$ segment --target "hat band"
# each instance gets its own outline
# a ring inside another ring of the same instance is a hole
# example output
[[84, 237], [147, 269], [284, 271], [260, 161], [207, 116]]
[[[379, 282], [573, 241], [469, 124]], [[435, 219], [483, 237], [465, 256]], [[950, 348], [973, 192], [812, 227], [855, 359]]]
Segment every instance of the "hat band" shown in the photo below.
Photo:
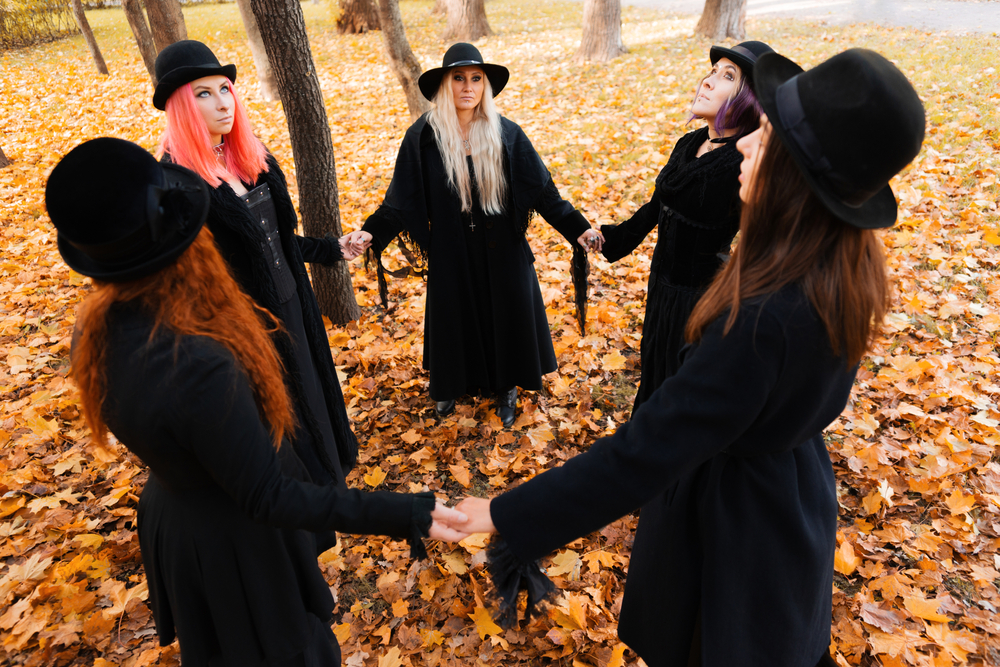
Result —
[[752, 63], [756, 63], [758, 56], [752, 52], [748, 49], [739, 45], [734, 46], [729, 48], [729, 50], [744, 56], [749, 59]]
[[474, 60], [461, 60], [442, 66], [445, 68], [451, 68], [463, 66], [478, 65], [483, 65], [484, 63]]
[[850, 182], [842, 175], [836, 172], [824, 152], [814, 130], [806, 118], [799, 91], [797, 74], [777, 88], [775, 92], [775, 103], [782, 126], [805, 160], [805, 167], [816, 176], [826, 182], [832, 192], [845, 204], [852, 207], [858, 207], [877, 193], [881, 187], [871, 191], [859, 188], [857, 184]]

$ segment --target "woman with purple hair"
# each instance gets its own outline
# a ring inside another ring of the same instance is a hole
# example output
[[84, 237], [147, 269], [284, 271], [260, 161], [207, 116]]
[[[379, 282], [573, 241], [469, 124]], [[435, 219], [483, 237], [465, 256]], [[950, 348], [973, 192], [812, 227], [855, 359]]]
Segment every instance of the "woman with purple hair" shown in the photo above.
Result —
[[747, 41], [730, 48], [714, 46], [710, 49], [711, 73], [700, 82], [691, 108], [692, 118], [702, 119], [708, 124], [683, 136], [675, 146], [665, 167], [657, 176], [653, 198], [623, 224], [602, 226], [605, 241], [601, 252], [612, 263], [634, 251], [654, 227], [660, 226], [652, 259], [641, 345], [641, 377], [632, 414], [680, 366], [680, 349], [685, 345], [684, 332], [689, 315], [728, 255], [730, 245], [740, 225], [739, 177], [742, 156], [736, 149], [736, 140], [758, 128], [761, 110], [751, 86], [753, 66], [759, 56], [774, 50], [760, 41]]

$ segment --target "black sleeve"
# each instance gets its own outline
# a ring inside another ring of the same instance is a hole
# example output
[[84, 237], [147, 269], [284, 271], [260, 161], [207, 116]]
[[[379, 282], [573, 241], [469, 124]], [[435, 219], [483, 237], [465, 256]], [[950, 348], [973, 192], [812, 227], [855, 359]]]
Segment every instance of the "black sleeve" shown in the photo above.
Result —
[[305, 262], [329, 265], [343, 259], [342, 249], [337, 238], [329, 237], [321, 238], [293, 235]]
[[572, 244], [575, 244], [579, 236], [591, 228], [590, 224], [583, 215], [568, 202], [562, 198], [546, 170], [547, 182], [536, 205], [536, 209], [543, 218]]
[[658, 196], [654, 193], [652, 199], [644, 205], [628, 220], [618, 225], [602, 225], [601, 230], [605, 238], [602, 253], [609, 262], [614, 262], [626, 256], [635, 250], [658, 223], [661, 207]]
[[598, 440], [590, 450], [493, 499], [491, 506], [492, 521], [515, 555], [526, 561], [534, 560], [637, 509], [738, 439], [757, 417], [765, 405], [780, 372], [785, 350], [785, 338], [781, 324], [771, 314], [755, 312], [740, 316], [729, 335], [721, 336], [724, 316], [708, 327], [699, 346], [688, 356], [677, 375], [667, 380], [614, 435]]
[[384, 492], [362, 492], [356, 489], [340, 490], [334, 486], [318, 486], [284, 476], [269, 434], [261, 420], [246, 377], [233, 359], [220, 352], [194, 355], [179, 369], [177, 387], [173, 394], [179, 398], [172, 408], [177, 437], [225, 492], [255, 521], [277, 527], [317, 531], [330, 529], [348, 533], [377, 534], [406, 539], [427, 531], [433, 502], [415, 495]]
[[392, 208], [382, 204], [372, 215], [368, 217], [361, 230], [372, 234], [372, 246], [375, 251], [376, 255], [380, 254], [389, 244], [404, 228], [402, 218]]

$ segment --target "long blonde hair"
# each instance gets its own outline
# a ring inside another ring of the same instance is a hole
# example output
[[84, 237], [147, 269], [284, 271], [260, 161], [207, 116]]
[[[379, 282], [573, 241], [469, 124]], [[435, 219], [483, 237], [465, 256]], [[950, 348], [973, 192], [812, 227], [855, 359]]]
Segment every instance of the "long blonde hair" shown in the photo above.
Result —
[[[474, 116], [469, 128], [469, 142], [471, 146], [471, 155], [478, 185], [480, 204], [483, 210], [490, 214], [502, 214], [507, 186], [503, 166], [503, 149], [500, 117], [493, 100], [492, 87], [484, 72], [484, 88], [481, 101], [474, 110]], [[437, 144], [443, 160], [449, 184], [460, 196], [462, 212], [472, 211], [472, 184], [466, 160], [466, 153], [454, 101], [449, 70], [443, 78], [438, 91], [433, 100], [435, 106], [429, 113], [429, 122], [434, 131]]]

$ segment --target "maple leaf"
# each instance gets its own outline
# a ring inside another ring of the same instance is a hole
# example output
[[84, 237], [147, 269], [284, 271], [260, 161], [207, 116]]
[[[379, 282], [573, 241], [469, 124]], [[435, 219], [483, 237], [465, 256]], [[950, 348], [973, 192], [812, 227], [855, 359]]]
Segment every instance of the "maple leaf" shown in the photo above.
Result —
[[378, 661], [378, 667], [401, 667], [403, 662], [400, 649], [394, 645], [393, 647], [389, 648], [384, 655], [379, 656]]
[[485, 607], [477, 607], [468, 617], [474, 621], [476, 630], [479, 635], [480, 639], [484, 639], [489, 635], [498, 635], [502, 633], [502, 629], [494, 622], [490, 613]]
[[374, 488], [380, 486], [387, 476], [387, 473], [382, 470], [380, 466], [377, 466], [373, 468], [369, 468], [369, 470], [363, 477], [365, 484]]
[[552, 565], [545, 570], [549, 576], [557, 576], [566, 575], [572, 580], [578, 580], [580, 577], [580, 571], [581, 561], [577, 552], [570, 550], [564, 550], [552, 558]]
[[946, 622], [950, 621], [949, 617], [939, 613], [940, 602], [936, 600], [926, 600], [921, 598], [911, 597], [904, 597], [904, 606], [912, 615], [929, 621]]

